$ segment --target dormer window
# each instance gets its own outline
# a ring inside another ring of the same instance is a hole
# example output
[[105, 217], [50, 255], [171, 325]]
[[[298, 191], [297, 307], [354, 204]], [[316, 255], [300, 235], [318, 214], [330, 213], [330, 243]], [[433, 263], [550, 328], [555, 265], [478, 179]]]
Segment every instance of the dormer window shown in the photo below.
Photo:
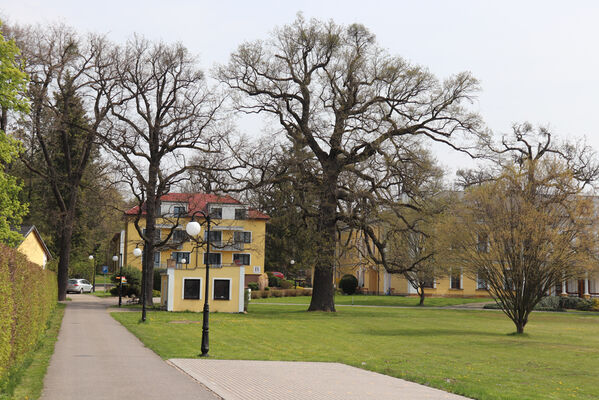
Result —
[[246, 209], [238, 208], [236, 209], [235, 210], [235, 220], [244, 220], [247, 218], [247, 214]]
[[176, 218], [177, 217], [186, 215], [186, 211], [185, 206], [174, 206], [173, 214]]
[[222, 219], [222, 208], [220, 207], [212, 207], [210, 213], [211, 218]]

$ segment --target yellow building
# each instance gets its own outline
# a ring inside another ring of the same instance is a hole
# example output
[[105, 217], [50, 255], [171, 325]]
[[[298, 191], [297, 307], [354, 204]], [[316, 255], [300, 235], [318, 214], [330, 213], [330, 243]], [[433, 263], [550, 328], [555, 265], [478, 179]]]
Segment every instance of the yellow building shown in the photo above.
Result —
[[[248, 283], [257, 282], [264, 273], [266, 223], [268, 216], [228, 196], [194, 193], [171, 193], [161, 197], [160, 208], [160, 217], [156, 220], [157, 232], [157, 240], [165, 239], [172, 229], [172, 237], [154, 255], [154, 267], [167, 269], [162, 277], [161, 294], [161, 301], [168, 311], [201, 311], [204, 303], [205, 278], [207, 257], [206, 248], [207, 233], [205, 219], [197, 212], [203, 212], [211, 216], [210, 280], [209, 284], [210, 296], [209, 302], [211, 311], [230, 312], [243, 312], [243, 292]], [[137, 247], [141, 248], [143, 243], [134, 225], [134, 221], [139, 213], [139, 208], [135, 207], [126, 212], [126, 225], [120, 236], [120, 262], [125, 266], [130, 266], [141, 269], [141, 257], [134, 257], [133, 250]], [[196, 220], [202, 224], [201, 240], [197, 242], [189, 239], [185, 231], [185, 227], [195, 213]], [[139, 224], [143, 228], [145, 224], [142, 211]]]
[[[346, 274], [354, 275], [358, 280], [358, 285], [360, 292], [368, 294], [385, 294], [411, 296], [417, 296], [417, 291], [403, 274], [390, 274], [380, 265], [376, 265], [367, 255], [363, 234], [355, 231], [347, 230], [343, 233], [337, 249], [337, 264], [335, 268], [335, 278], [337, 286], [341, 277]], [[432, 280], [424, 290], [426, 296], [467, 297], [490, 297], [485, 282], [465, 275], [459, 266], [451, 266], [449, 273]]]
[[17, 250], [23, 254], [32, 262], [45, 269], [47, 263], [52, 257], [39, 232], [35, 226], [31, 225], [32, 226], [23, 226], [20, 228], [20, 232], [24, 239], [17, 247]]

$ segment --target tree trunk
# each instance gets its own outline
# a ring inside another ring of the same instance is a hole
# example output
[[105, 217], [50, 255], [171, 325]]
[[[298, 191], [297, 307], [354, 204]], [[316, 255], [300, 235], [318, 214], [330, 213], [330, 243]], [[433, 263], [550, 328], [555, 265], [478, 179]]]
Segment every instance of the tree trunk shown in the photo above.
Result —
[[[322, 234], [319, 238], [319, 250], [313, 278], [313, 288], [311, 301], [308, 311], [320, 311], [335, 312], [334, 297], [334, 271], [336, 236], [336, 199], [335, 194], [336, 184], [330, 184], [321, 193], [319, 225], [319, 230]], [[329, 178], [329, 183], [333, 180]]]
[[150, 177], [146, 192], [146, 216], [145, 220], [146, 224], [146, 234], [145, 251], [146, 255], [142, 261], [142, 286], [144, 290], [145, 301], [147, 306], [153, 306], [153, 277], [156, 227], [157, 208], [156, 183], [157, 172], [153, 178], [152, 170], [153, 171], [158, 169], [151, 166], [150, 169]]
[[424, 288], [420, 287], [419, 290], [419, 298], [420, 296], [419, 306], [423, 306], [425, 298], [425, 295]]
[[63, 220], [63, 224], [61, 233], [61, 237], [59, 255], [59, 260], [57, 273], [58, 291], [58, 300], [62, 301], [66, 300], [68, 279], [68, 271], [70, 260], [71, 243], [74, 221], [74, 209], [68, 209]]

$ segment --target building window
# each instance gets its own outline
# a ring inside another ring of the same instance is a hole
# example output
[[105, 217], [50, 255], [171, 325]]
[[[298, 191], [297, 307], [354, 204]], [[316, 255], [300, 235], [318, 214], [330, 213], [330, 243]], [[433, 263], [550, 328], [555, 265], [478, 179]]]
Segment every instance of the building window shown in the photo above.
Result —
[[461, 271], [462, 270], [458, 269], [454, 271], [452, 271], [450, 278], [450, 288], [453, 289], [460, 289], [462, 288], [461, 281]]
[[176, 261], [177, 264], [182, 264], [183, 262], [181, 261], [185, 260], [184, 264], [189, 264], [190, 260], [190, 253], [188, 252], [173, 252], [171, 258]]
[[220, 266], [221, 264], [221, 253], [210, 253], [210, 257], [208, 260], [208, 254], [204, 253], [204, 265], [208, 264], [211, 266]]
[[182, 230], [174, 230], [172, 236], [172, 240], [175, 242], [183, 242], [187, 240], [188, 238], [186, 231]]
[[480, 290], [487, 290], [488, 288], [488, 284], [486, 280], [479, 274], [477, 274], [477, 289]]
[[155, 251], [154, 254], [154, 267], [156, 268], [160, 268], [160, 264], [161, 260], [160, 253], [159, 251]]
[[247, 218], [247, 214], [246, 209], [235, 209], [235, 219], [238, 220], [243, 220]]
[[479, 234], [478, 236], [477, 251], [481, 253], [488, 253], [489, 251], [489, 239], [487, 234]]
[[212, 207], [210, 212], [210, 216], [211, 218], [222, 219], [222, 208], [220, 207]]
[[[211, 231], [210, 234], [210, 242], [215, 244], [223, 242], [222, 241], [222, 231]], [[207, 241], [208, 239], [208, 232], [206, 231], [204, 231], [204, 240]]]
[[201, 279], [183, 278], [183, 299], [197, 300], [201, 299]]
[[173, 214], [175, 217], [182, 216], [186, 215], [186, 211], [185, 206], [174, 206], [173, 213]]
[[243, 232], [235, 231], [234, 234], [234, 242], [237, 243], [251, 243], [252, 236], [251, 238], [251, 232]]
[[233, 254], [233, 260], [235, 264], [240, 265], [250, 265], [250, 254]]
[[422, 287], [425, 288], [433, 289], [434, 287], [434, 285], [435, 279], [431, 277], [426, 277], [422, 282]]
[[230, 280], [226, 279], [214, 279], [213, 288], [214, 292], [212, 293], [214, 294], [213, 298], [216, 300], [230, 300]]

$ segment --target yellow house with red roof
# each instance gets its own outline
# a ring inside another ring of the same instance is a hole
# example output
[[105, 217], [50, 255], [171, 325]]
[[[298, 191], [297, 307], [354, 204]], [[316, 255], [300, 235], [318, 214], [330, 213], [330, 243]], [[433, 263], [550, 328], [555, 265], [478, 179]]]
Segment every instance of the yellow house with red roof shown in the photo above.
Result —
[[[231, 197], [199, 193], [170, 193], [160, 198], [160, 212], [156, 222], [157, 232], [157, 241], [165, 239], [172, 229], [171, 239], [154, 254], [154, 267], [167, 269], [162, 276], [161, 293], [161, 303], [168, 311], [202, 311], [204, 301], [206, 264], [210, 264], [209, 300], [210, 310], [222, 312], [243, 312], [244, 288], [251, 282], [259, 282], [264, 271], [266, 223], [269, 217]], [[135, 207], [125, 213], [126, 220], [125, 229], [121, 232], [119, 261], [125, 266], [130, 266], [141, 269], [141, 257], [136, 257], [133, 252], [136, 247], [143, 248], [143, 242], [134, 224], [135, 219], [139, 217], [139, 226], [143, 229], [145, 224], [143, 208]], [[195, 220], [202, 224], [202, 230], [197, 241], [191, 240], [185, 232], [185, 227], [195, 214]], [[211, 219], [210, 248], [210, 260], [206, 254], [207, 231], [205, 218], [200, 213], [209, 214]]]

